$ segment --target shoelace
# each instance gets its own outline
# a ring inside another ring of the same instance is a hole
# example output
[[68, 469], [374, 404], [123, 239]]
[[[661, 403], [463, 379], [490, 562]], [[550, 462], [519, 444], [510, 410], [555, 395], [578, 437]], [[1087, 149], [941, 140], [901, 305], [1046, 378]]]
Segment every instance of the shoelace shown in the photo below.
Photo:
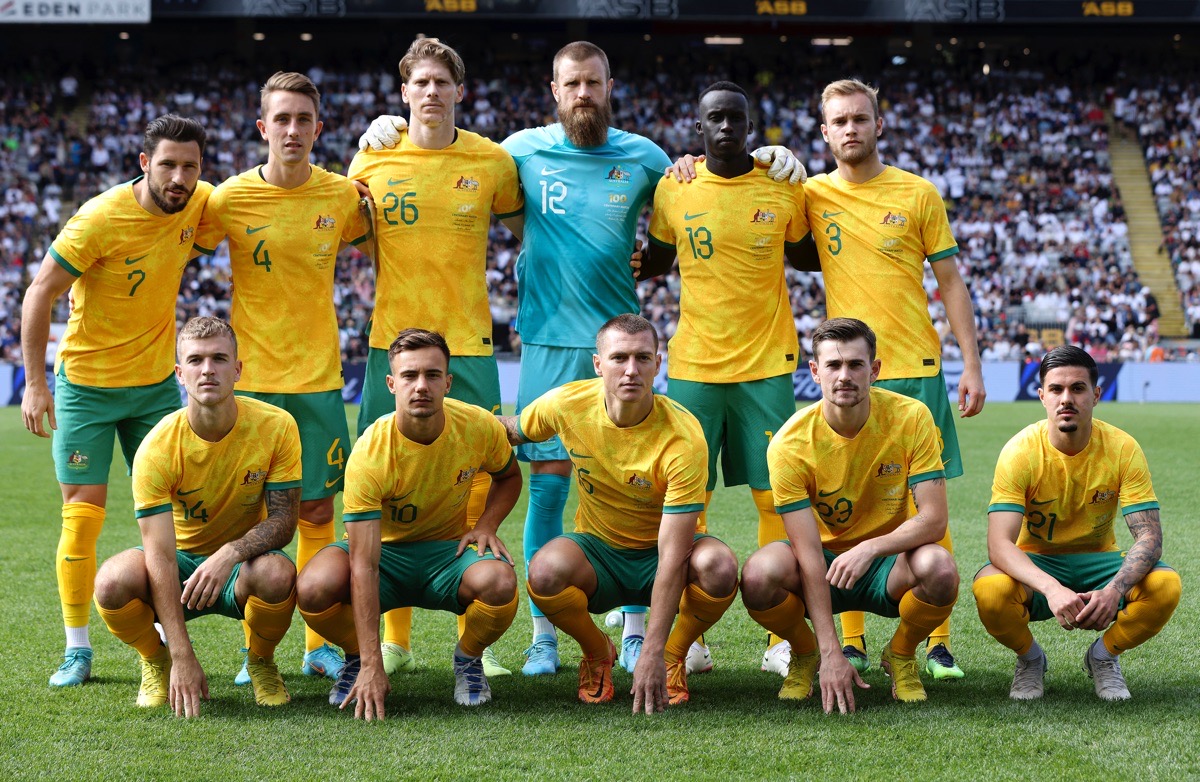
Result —
[[[162, 692], [163, 676], [165, 665], [143, 658], [142, 663], [144, 667], [153, 673], [148, 683], [149, 687], [146, 691], [146, 695], [160, 695]], [[143, 676], [143, 684], [147, 684], [146, 680], [147, 676]]]
[[257, 671], [264, 675], [255, 678], [255, 683], [268, 694], [275, 694], [279, 692], [282, 681], [278, 674], [277, 670], [274, 666], [263, 661], [250, 663], [250, 670]]
[[357, 659], [347, 662], [335, 684], [336, 690], [343, 695], [348, 694], [354, 683], [361, 667], [361, 661]]
[[943, 644], [938, 644], [928, 653], [927, 657], [931, 659], [938, 664], [944, 667], [949, 668], [954, 666], [955, 662], [948, 649]]
[[67, 670], [77, 665], [83, 664], [87, 662], [87, 657], [82, 651], [74, 651], [64, 655], [64, 662], [59, 666], [59, 670]]
[[1018, 666], [1014, 676], [1014, 686], [1030, 686], [1038, 684], [1041, 680], [1044, 673], [1044, 656], [1037, 659], [1028, 661], [1018, 658]]
[[1123, 678], [1119, 659], [1105, 660], [1091, 657], [1091, 666], [1093, 678], [1100, 678], [1105, 688], [1120, 689], [1120, 685], [1110, 680], [1114, 677], [1118, 677]]
[[523, 653], [526, 657], [541, 656], [549, 653], [554, 646], [554, 644], [548, 641], [539, 641], [532, 642], [530, 647], [526, 649]]

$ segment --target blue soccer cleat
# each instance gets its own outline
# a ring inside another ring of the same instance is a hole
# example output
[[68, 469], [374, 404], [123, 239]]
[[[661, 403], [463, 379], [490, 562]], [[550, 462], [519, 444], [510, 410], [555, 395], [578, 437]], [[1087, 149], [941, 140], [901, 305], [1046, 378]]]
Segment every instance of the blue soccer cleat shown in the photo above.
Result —
[[340, 707], [344, 703], [355, 683], [361, 667], [361, 659], [359, 655], [347, 655], [339, 674], [329, 694], [329, 704]]
[[335, 680], [339, 678], [346, 661], [338, 651], [328, 644], [323, 645], [305, 654], [301, 670], [304, 675], [318, 677], [323, 676]]
[[244, 647], [241, 651], [243, 655], [243, 665], [235, 677], [234, 682], [235, 686], [245, 686], [251, 683], [251, 680], [248, 668], [249, 657], [248, 653], [249, 649]]
[[522, 673], [526, 675], [547, 675], [556, 673], [560, 666], [556, 636], [552, 634], [537, 634], [532, 644], [524, 653], [528, 659], [522, 668]]
[[69, 647], [65, 650], [63, 662], [49, 680], [49, 686], [56, 687], [79, 686], [90, 678], [93, 655], [93, 649], [84, 647]]
[[627, 671], [632, 673], [636, 667], [644, 641], [644, 637], [640, 635], [633, 635], [623, 638], [619, 660], [621, 666]]

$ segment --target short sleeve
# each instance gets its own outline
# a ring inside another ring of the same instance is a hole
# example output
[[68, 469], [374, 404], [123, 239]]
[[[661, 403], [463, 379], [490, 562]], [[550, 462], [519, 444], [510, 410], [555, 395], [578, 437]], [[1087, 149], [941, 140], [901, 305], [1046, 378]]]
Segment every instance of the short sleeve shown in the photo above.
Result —
[[173, 493], [176, 487], [178, 476], [172, 476], [171, 461], [161, 446], [163, 439], [156, 430], [144, 439], [135, 455], [132, 472], [132, 486], [134, 501], [135, 517], [139, 519], [173, 510]]
[[1143, 510], [1158, 509], [1159, 505], [1152, 484], [1147, 461], [1141, 447], [1130, 437], [1126, 447], [1127, 453], [1123, 455], [1121, 468], [1119, 501], [1124, 515]]
[[523, 438], [531, 442], [544, 442], [559, 433], [559, 390], [555, 389], [542, 395], [523, 410], [518, 419], [519, 430]]
[[507, 438], [507, 432], [502, 424], [493, 416], [488, 414], [486, 437], [486, 450], [481, 468], [492, 475], [498, 475], [507, 469], [515, 457], [513, 449]]
[[196, 251], [208, 255], [213, 255], [217, 247], [227, 234], [223, 219], [226, 188], [218, 187], [209, 196], [194, 238], [193, 246]]
[[666, 473], [667, 488], [664, 497], [663, 513], [690, 513], [704, 510], [708, 477], [708, 451], [705, 439], [698, 423], [690, 420], [691, 425], [688, 438], [677, 443]]
[[365, 181], [368, 177], [367, 169], [369, 164], [369, 150], [360, 150], [353, 157], [346, 175], [348, 179], [355, 180]]
[[767, 457], [769, 475], [776, 512], [782, 514], [810, 507], [811, 501], [808, 489], [808, 476], [801, 460], [791, 455], [784, 440], [773, 438], [768, 446]]
[[379, 478], [380, 468], [374, 461], [371, 446], [376, 425], [372, 425], [356, 443], [347, 462], [343, 497], [344, 503], [343, 522], [369, 521], [381, 518], [384, 499], [384, 494]]
[[108, 234], [108, 222], [102, 210], [96, 208], [97, 197], [83, 206], [78, 212], [69, 219], [51, 245], [48, 253], [57, 263], [74, 276], [78, 277], [103, 258], [105, 254], [103, 241]]
[[[1027, 467], [1027, 457], [1022, 458], [1022, 436], [1017, 434], [1002, 450], [997, 460], [988, 511], [1010, 511], [1023, 514], [1026, 508], [1027, 488], [1030, 477]], [[1022, 462], [1026, 462], [1026, 469], [1022, 469]]]
[[676, 238], [674, 230], [671, 224], [671, 214], [675, 193], [672, 184], [673, 180], [669, 178], [663, 178], [659, 182], [655, 191], [649, 229], [649, 236], [651, 241], [664, 247], [675, 249]]
[[941, 455], [942, 451], [941, 438], [930, 411], [923, 405], [919, 404], [911, 407], [915, 410], [913, 430], [911, 437], [912, 449], [909, 466], [908, 483], [910, 487], [921, 482], [945, 477], [944, 466]]
[[357, 245], [365, 239], [369, 231], [367, 218], [359, 207], [360, 197], [356, 187], [348, 179], [347, 208], [347, 218], [345, 222], [345, 227], [341, 235], [341, 241], [351, 244]]
[[925, 256], [931, 263], [957, 254], [959, 249], [952, 233], [945, 205], [935, 188], [931, 186], [924, 191], [921, 232]]
[[802, 183], [792, 187], [791, 216], [785, 232], [785, 243], [790, 244], [796, 244], [810, 232], [805, 201], [805, 190]]
[[524, 211], [524, 199], [515, 162], [508, 153], [498, 150], [496, 156], [497, 186], [493, 197], [492, 212], [501, 219], [519, 214]]

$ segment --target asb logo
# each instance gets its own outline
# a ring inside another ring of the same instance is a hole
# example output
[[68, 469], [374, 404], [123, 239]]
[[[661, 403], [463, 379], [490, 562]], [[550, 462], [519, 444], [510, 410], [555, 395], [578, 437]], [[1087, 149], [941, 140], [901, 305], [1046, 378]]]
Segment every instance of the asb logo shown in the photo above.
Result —
[[320, 231], [333, 230], [336, 224], [335, 218], [331, 216], [319, 215], [317, 216], [313, 229]]
[[901, 474], [902, 468], [900, 464], [893, 462], [890, 463], [884, 462], [879, 465], [875, 477], [879, 478], [892, 476]]
[[457, 486], [472, 480], [475, 475], [478, 471], [478, 468], [472, 466], [472, 468], [460, 470], [457, 477], [455, 484]]
[[1117, 492], [1113, 490], [1098, 489], [1094, 493], [1089, 503], [1090, 504], [1103, 504], [1109, 502], [1117, 496]]
[[632, 176], [631, 171], [621, 164], [616, 164], [608, 173], [606, 177], [607, 181], [627, 184], [631, 182]]
[[460, 176], [454, 187], [455, 190], [470, 192], [476, 192], [480, 189], [480, 184], [478, 180], [467, 176]]
[[881, 221], [881, 225], [900, 227], [905, 227], [907, 224], [907, 218], [899, 212], [894, 213], [889, 210], [885, 215]]
[[776, 220], [776, 213], [761, 209], [756, 209], [756, 211], [752, 217], [751, 223], [756, 224], [773, 224]]
[[260, 483], [264, 480], [267, 475], [267, 470], [257, 470], [249, 469], [245, 475], [241, 484], [242, 486], [253, 485]]

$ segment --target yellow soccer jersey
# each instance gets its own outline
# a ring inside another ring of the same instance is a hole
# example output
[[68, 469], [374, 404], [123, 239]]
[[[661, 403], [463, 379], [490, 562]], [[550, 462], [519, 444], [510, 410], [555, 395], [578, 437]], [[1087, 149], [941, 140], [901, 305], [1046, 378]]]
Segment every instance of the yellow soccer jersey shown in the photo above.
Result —
[[643, 549], [656, 547], [662, 514], [703, 511], [707, 476], [707, 447], [700, 425], [690, 412], [665, 396], [655, 395], [653, 412], [639, 424], [625, 428], [617, 427], [606, 413], [602, 378], [571, 382], [543, 395], [523, 410], [518, 423], [524, 437], [537, 443], [558, 434], [573, 464], [579, 486], [579, 505], [575, 519], [577, 532], [591, 533], [616, 548]]
[[492, 321], [487, 291], [486, 266], [490, 212], [504, 218], [524, 211], [515, 162], [497, 143], [460, 128], [451, 146], [436, 150], [418, 148], [404, 131], [395, 149], [359, 151], [353, 159], [347, 176], [367, 184], [375, 201], [379, 254], [377, 261], [376, 299], [369, 341], [370, 347], [386, 350], [399, 332], [413, 326], [443, 333], [454, 356], [492, 356]]
[[1025, 516], [1016, 544], [1023, 551], [1044, 554], [1117, 551], [1113, 523], [1119, 511], [1123, 516], [1141, 510], [1159, 509], [1143, 450], [1129, 434], [1105, 422], [1094, 420], [1090, 441], [1084, 451], [1071, 457], [1057, 450], [1048, 440], [1048, 422], [1043, 420], [1026, 427], [1006, 444], [997, 461], [989, 511], [1015, 511]]
[[696, 165], [698, 179], [686, 185], [666, 176], [657, 185], [650, 227], [650, 241], [676, 249], [681, 274], [680, 315], [677, 332], [670, 341], [668, 371], [671, 378], [712, 383], [730, 383], [757, 380], [795, 372], [799, 351], [784, 269], [784, 244], [799, 242], [808, 232], [803, 188], [772, 181], [764, 168], [756, 167], [746, 174], [730, 179], [712, 175], [702, 163]]
[[171, 510], [173, 514], [177, 549], [199, 555], [212, 555], [223, 545], [242, 536], [266, 516], [265, 492], [301, 487], [301, 448], [297, 424], [287, 411], [250, 398], [235, 397], [239, 414], [233, 429], [219, 442], [209, 442], [197, 436], [188, 423], [186, 407], [164, 418], [147, 436], [136, 453], [133, 469], [133, 492], [137, 519]]
[[493, 414], [473, 405], [448, 398], [444, 400], [446, 426], [439, 438], [427, 446], [407, 439], [398, 429], [393, 412], [376, 420], [355, 444], [346, 468], [343, 522], [348, 523], [381, 519], [381, 539], [384, 543], [455, 540], [467, 532], [467, 506], [472, 480], [480, 469], [496, 476], [507, 469], [515, 457], [505, 430]]
[[200, 180], [186, 207], [178, 213], [161, 217], [148, 212], [136, 201], [133, 186], [141, 177], [108, 190], [87, 202], [71, 217], [52, 244], [48, 254], [77, 279], [72, 287], [74, 302], [55, 370], [64, 369], [72, 383], [105, 388], [139, 387], [161, 382], [172, 373], [174, 365], [176, 306], [183, 271], [193, 252], [193, 239], [213, 185]]
[[766, 454], [777, 513], [786, 513], [812, 506], [824, 548], [839, 554], [862, 542], [889, 533], [917, 512], [909, 491], [916, 483], [944, 477], [940, 439], [931, 414], [923, 403], [880, 388], [870, 389], [871, 413], [863, 429], [852, 439], [843, 438], [830, 427], [822, 412], [823, 401], [795, 413], [771, 440]]
[[808, 219], [819, 254], [824, 277], [828, 318], [851, 317], [865, 321], [879, 336], [878, 357], [883, 361], [879, 380], [936, 376], [941, 367], [940, 340], [931, 323], [923, 281], [924, 265], [954, 256], [959, 250], [951, 232], [945, 206], [935, 186], [920, 177], [889, 165], [883, 173], [864, 184], [845, 182], [837, 173], [812, 177], [806, 185]]
[[229, 237], [232, 278], [231, 324], [237, 334], [243, 371], [238, 390], [266, 393], [312, 393], [342, 388], [340, 340], [334, 298], [335, 261], [341, 242], [360, 243], [367, 232], [367, 222], [358, 208], [359, 196], [352, 180], [313, 166], [307, 183], [289, 190], [264, 181], [260, 166], [235, 176], [218, 186], [209, 200], [196, 248], [210, 254], [223, 237]]

